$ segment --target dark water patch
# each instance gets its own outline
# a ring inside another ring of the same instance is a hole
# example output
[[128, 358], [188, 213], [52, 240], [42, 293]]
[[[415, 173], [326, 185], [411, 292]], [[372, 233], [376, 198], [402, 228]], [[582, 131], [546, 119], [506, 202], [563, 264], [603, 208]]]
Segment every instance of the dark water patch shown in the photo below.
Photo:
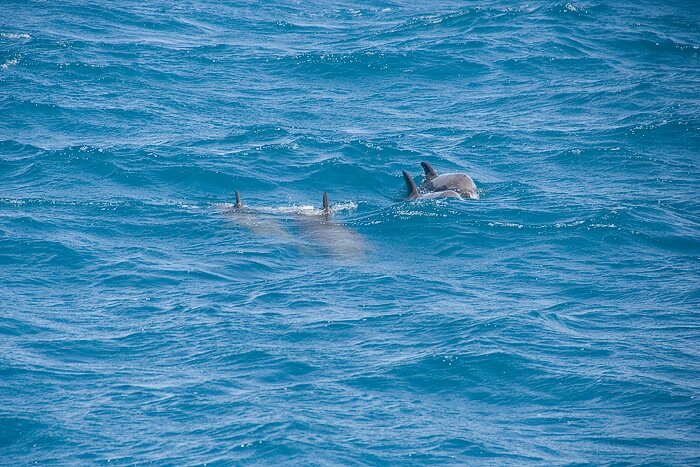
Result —
[[7, 265], [13, 264], [17, 265], [26, 264], [30, 257], [34, 266], [38, 270], [43, 267], [57, 267], [61, 269], [74, 269], [79, 268], [85, 264], [91, 257], [90, 253], [86, 252], [80, 251], [70, 246], [58, 241], [48, 241], [25, 239], [13, 239], [9, 240], [4, 240], [6, 252], [2, 257], [3, 263]]
[[0, 446], [8, 457], [16, 460], [56, 462], [65, 457], [65, 453], [35, 453], [31, 455], [27, 455], [36, 445], [50, 444], [75, 445], [67, 437], [65, 431], [45, 420], [41, 421], [29, 417], [13, 416], [0, 416]]
[[417, 35], [430, 33], [434, 34], [443, 29], [453, 32], [451, 33], [468, 31], [476, 25], [487, 24], [498, 24], [499, 22], [510, 21], [515, 18], [521, 13], [517, 8], [510, 8], [502, 9], [485, 7], [464, 8], [457, 11], [443, 14], [429, 14], [413, 17], [390, 29], [381, 33], [381, 36], [409, 35]]
[[245, 127], [232, 132], [221, 141], [222, 142], [234, 145], [258, 145], [274, 143], [279, 141], [289, 135], [288, 131], [279, 126], [271, 125], [256, 125], [251, 127]]
[[[480, 382], [486, 382], [495, 383], [501, 378], [505, 379], [516, 378], [525, 372], [531, 373], [533, 369], [523, 357], [497, 352], [478, 355], [451, 355], [428, 357], [422, 358], [413, 364], [404, 364], [392, 369], [390, 373], [399, 380], [426, 391], [433, 392], [447, 391], [459, 387], [464, 388], [472, 386], [481, 387]], [[487, 397], [486, 393], [481, 395], [472, 393], [472, 397]]]
[[2, 163], [25, 159], [32, 159], [41, 153], [41, 148], [29, 144], [25, 144], [12, 140], [4, 140], [0, 142], [0, 152]]
[[487, 67], [483, 64], [476, 61], [463, 59], [451, 60], [446, 56], [444, 60], [429, 51], [411, 50], [403, 52], [392, 52], [380, 50], [364, 50], [341, 54], [333, 53], [309, 53], [280, 58], [280, 67], [289, 67], [305, 74], [311, 74], [329, 79], [335, 78], [354, 77], [378, 74], [382, 75], [402, 73], [411, 75], [416, 74], [432, 79], [440, 80], [455, 77], [480, 75], [487, 71]]
[[608, 45], [626, 56], [633, 54], [641, 54], [650, 60], [655, 61], [662, 61], [678, 59], [687, 60], [691, 62], [697, 62], [700, 57], [700, 44], [696, 43], [692, 44], [687, 43], [677, 42], [671, 39], [661, 37], [654, 33], [649, 33], [650, 38], [638, 38], [618, 39], [610, 41]]
[[503, 68], [506, 73], [514, 73], [517, 75], [528, 76], [539, 75], [556, 72], [561, 69], [564, 68], [580, 75], [607, 73], [613, 71], [605, 60], [587, 57], [580, 58], [547, 56], [537, 55], [532, 55], [523, 57], [510, 59], [497, 63]]
[[36, 335], [46, 331], [46, 329], [41, 326], [22, 320], [14, 319], [7, 316], [2, 316], [0, 319], [0, 334], [11, 336], [15, 336]]

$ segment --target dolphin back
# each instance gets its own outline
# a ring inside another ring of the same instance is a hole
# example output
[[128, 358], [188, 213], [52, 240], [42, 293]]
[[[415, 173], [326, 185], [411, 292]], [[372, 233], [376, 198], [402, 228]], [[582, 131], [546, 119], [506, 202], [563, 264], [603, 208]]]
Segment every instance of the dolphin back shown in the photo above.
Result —
[[429, 181], [425, 186], [432, 191], [454, 190], [466, 195], [470, 196], [477, 193], [477, 188], [471, 177], [466, 174], [460, 173], [456, 173], [452, 174], [443, 174]]

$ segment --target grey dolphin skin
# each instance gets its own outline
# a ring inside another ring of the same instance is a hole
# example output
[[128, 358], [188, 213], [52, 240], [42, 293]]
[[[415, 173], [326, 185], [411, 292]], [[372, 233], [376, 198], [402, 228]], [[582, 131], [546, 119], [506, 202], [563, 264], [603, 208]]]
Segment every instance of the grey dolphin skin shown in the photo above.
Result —
[[276, 219], [269, 215], [243, 205], [240, 193], [237, 189], [235, 192], [235, 203], [233, 209], [228, 208], [225, 212], [227, 218], [244, 228], [259, 235], [275, 238], [286, 243], [293, 243], [293, 238], [282, 226]]
[[328, 194], [323, 192], [323, 207], [320, 213], [316, 210], [313, 215], [301, 215], [296, 218], [300, 229], [301, 239], [305, 240], [312, 249], [318, 249], [336, 260], [353, 261], [363, 258], [367, 251], [367, 246], [363, 236], [333, 219]]
[[436, 191], [424, 194], [420, 193], [413, 179], [407, 171], [402, 171], [404, 179], [406, 183], [409, 190], [409, 199], [422, 199], [445, 198], [453, 198], [462, 199], [459, 193], [453, 190], [448, 190]]
[[449, 173], [439, 175], [428, 162], [423, 161], [420, 165], [424, 168], [425, 176], [424, 187], [432, 192], [441, 192], [447, 190], [452, 190], [459, 193], [466, 198], [475, 199], [479, 198], [476, 185], [470, 176], [464, 173]]

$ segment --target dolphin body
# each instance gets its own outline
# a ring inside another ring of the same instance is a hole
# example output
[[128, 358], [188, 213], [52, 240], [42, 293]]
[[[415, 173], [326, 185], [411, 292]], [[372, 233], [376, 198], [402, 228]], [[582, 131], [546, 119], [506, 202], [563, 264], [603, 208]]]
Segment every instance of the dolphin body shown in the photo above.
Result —
[[335, 259], [345, 262], [349, 261], [354, 262], [364, 257], [368, 249], [364, 237], [355, 231], [332, 219], [333, 210], [330, 204], [327, 193], [323, 193], [323, 209], [302, 210], [294, 211], [299, 235], [294, 235], [282, 226], [275, 215], [262, 209], [257, 210], [246, 206], [241, 200], [240, 192], [236, 191], [236, 200], [233, 208], [228, 208], [225, 212], [226, 216], [242, 227], [257, 235], [274, 239], [283, 243], [295, 246], [301, 253], [310, 254], [316, 251]]
[[451, 190], [434, 191], [429, 193], [421, 194], [416, 185], [412, 177], [405, 170], [402, 172], [409, 191], [408, 199], [412, 200], [417, 199], [451, 198], [462, 199], [461, 195], [457, 191]]
[[235, 195], [236, 200], [234, 208], [226, 211], [227, 217], [246, 229], [256, 234], [277, 239], [290, 244], [293, 240], [291, 235], [287, 230], [283, 228], [279, 222], [268, 214], [249, 208], [242, 203], [241, 199], [240, 192], [236, 190]]
[[423, 161], [421, 164], [425, 173], [425, 180], [423, 186], [431, 192], [442, 192], [448, 190], [455, 191], [465, 198], [474, 199], [479, 199], [477, 188], [472, 178], [468, 175], [464, 173], [448, 173], [439, 175], [428, 162]]
[[328, 194], [323, 192], [323, 207], [320, 211], [316, 210], [314, 215], [299, 215], [298, 220], [301, 236], [316, 249], [320, 248], [325, 253], [335, 259], [350, 261], [361, 259], [366, 255], [368, 248], [363, 236], [340, 223], [332, 220], [333, 211], [329, 203]]

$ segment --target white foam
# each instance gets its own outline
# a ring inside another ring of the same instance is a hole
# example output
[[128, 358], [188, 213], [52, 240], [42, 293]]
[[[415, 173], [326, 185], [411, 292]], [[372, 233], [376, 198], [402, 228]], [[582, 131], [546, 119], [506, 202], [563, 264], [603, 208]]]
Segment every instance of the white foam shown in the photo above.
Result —
[[6, 203], [18, 206], [26, 204], [26, 201], [21, 199], [3, 198], [0, 201]]
[[434, 212], [427, 212], [415, 210], [400, 210], [396, 211], [396, 216], [407, 217], [447, 217], [447, 215]]
[[258, 207], [254, 208], [258, 211], [275, 214], [309, 215], [310, 216], [317, 215], [321, 215], [323, 212], [323, 210], [310, 205], [304, 205], [298, 206], [293, 206], [271, 207]]
[[[309, 205], [291, 205], [293, 206], [270, 207], [255, 207], [255, 210], [260, 212], [274, 214], [294, 215], [317, 216], [323, 215], [325, 214], [322, 208]], [[330, 207], [332, 213], [355, 210], [357, 207], [357, 203], [350, 201], [348, 202], [333, 204]]]
[[348, 211], [352, 211], [357, 209], [357, 203], [350, 201], [347, 202], [339, 203], [331, 205], [331, 209], [333, 212]]
[[582, 224], [586, 221], [582, 220], [577, 220], [579, 221], [575, 221], [567, 223], [555, 223], [553, 227], [560, 228], [574, 227]]
[[15, 58], [8, 60], [0, 66], [1, 68], [5, 70], [9, 68], [11, 66], [13, 66], [19, 63], [19, 58]]
[[[261, 214], [284, 215], [319, 215], [323, 214], [323, 210], [310, 205], [273, 207], [267, 206], [260, 206], [244, 205], [245, 210]], [[227, 210], [236, 208], [235, 203], [212, 203], [212, 207]]]
[[21, 39], [31, 39], [32, 37], [30, 34], [26, 33], [0, 33], [0, 37], [4, 37], [3, 38], [16, 40]]

